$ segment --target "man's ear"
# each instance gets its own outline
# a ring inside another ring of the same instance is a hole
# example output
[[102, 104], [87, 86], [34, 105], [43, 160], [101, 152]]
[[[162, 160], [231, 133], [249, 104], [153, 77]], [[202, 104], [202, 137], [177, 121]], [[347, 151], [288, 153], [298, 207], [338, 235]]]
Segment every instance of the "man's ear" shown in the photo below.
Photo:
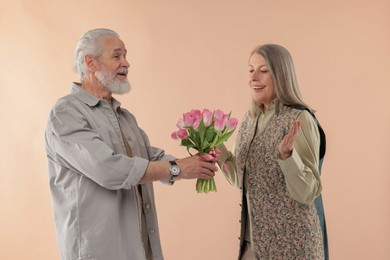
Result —
[[86, 66], [91, 73], [94, 73], [97, 69], [95, 59], [92, 55], [87, 54], [87, 55], [84, 56], [84, 61], [86, 65]]

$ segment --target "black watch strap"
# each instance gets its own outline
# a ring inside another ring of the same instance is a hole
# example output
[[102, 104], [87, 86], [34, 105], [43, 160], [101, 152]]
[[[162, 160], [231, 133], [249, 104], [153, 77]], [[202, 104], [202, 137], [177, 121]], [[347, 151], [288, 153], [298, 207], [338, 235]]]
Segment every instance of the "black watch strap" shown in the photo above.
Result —
[[171, 165], [177, 165], [176, 161], [169, 161]]

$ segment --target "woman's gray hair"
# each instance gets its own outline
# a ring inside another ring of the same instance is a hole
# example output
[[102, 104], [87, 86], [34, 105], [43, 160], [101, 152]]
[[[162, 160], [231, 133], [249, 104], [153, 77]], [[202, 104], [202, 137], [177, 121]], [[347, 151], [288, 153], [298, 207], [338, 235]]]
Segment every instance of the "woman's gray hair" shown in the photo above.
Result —
[[[291, 56], [288, 50], [282, 46], [275, 44], [266, 44], [258, 46], [251, 52], [250, 57], [256, 53], [262, 56], [265, 60], [269, 67], [270, 74], [275, 88], [276, 95], [282, 105], [294, 105], [303, 106], [311, 110], [311, 108], [302, 100], [296, 75], [295, 70], [294, 64]], [[251, 113], [256, 113], [252, 108]]]
[[119, 38], [119, 34], [109, 29], [99, 28], [88, 31], [83, 35], [81, 37], [76, 47], [74, 59], [74, 71], [78, 74], [80, 81], [87, 75], [89, 74], [89, 72], [84, 61], [85, 55], [91, 55], [96, 58], [100, 57], [102, 50], [100, 40], [104, 37], [115, 37]]

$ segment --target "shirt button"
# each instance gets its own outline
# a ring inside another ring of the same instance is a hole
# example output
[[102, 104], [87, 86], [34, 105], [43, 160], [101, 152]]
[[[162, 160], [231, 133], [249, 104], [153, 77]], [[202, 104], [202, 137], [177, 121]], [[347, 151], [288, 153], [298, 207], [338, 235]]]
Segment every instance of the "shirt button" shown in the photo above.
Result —
[[153, 230], [152, 228], [150, 231], [150, 234], [154, 234], [155, 232], [154, 228]]
[[146, 209], [150, 209], [150, 204], [146, 204], [145, 207]]

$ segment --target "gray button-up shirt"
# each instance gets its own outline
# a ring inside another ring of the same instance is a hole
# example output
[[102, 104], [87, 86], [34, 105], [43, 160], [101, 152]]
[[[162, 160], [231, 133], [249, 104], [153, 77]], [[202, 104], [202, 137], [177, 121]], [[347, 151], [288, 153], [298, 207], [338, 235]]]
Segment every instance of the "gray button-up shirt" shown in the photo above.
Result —
[[[49, 177], [57, 236], [61, 258], [65, 260], [77, 259], [112, 260], [140, 260], [145, 259], [145, 255], [142, 242], [140, 213], [142, 209], [137, 205], [140, 201], [137, 192], [137, 184], [145, 172], [149, 161], [174, 159], [164, 155], [164, 151], [150, 145], [147, 135], [138, 127], [135, 117], [126, 110], [120, 107], [120, 103], [113, 98], [113, 106], [115, 113], [107, 101], [98, 99], [82, 89], [79, 85], [74, 83], [70, 94], [58, 100], [51, 110], [45, 135], [46, 147], [49, 166]], [[146, 224], [154, 259], [163, 259], [160, 242], [152, 182], [142, 185], [143, 210], [146, 216]], [[132, 150], [133, 158], [127, 156], [120, 130], [120, 126]]]

